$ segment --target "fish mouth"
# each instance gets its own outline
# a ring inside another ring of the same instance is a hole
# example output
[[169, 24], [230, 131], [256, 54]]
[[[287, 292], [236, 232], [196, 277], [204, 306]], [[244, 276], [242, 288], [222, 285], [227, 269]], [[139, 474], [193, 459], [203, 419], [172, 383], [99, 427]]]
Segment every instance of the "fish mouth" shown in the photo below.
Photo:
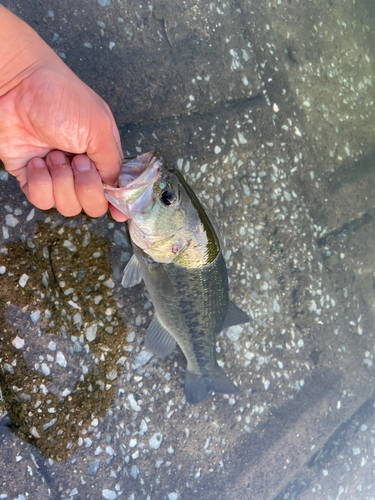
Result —
[[155, 150], [142, 155], [124, 159], [120, 173], [115, 188], [103, 183], [103, 187], [104, 195], [110, 203], [129, 218], [135, 213], [145, 213], [152, 206], [154, 201], [153, 186], [160, 173], [162, 162], [160, 155]]

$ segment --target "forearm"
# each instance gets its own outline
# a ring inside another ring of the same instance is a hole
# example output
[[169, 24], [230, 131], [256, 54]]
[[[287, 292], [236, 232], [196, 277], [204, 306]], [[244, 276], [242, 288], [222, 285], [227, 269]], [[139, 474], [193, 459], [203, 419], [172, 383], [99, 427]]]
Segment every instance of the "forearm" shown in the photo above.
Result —
[[24, 79], [32, 73], [35, 67], [44, 59], [57, 57], [44, 41], [40, 38], [34, 30], [20, 19], [14, 15], [0, 4], [0, 97], [8, 92], [20, 83]]

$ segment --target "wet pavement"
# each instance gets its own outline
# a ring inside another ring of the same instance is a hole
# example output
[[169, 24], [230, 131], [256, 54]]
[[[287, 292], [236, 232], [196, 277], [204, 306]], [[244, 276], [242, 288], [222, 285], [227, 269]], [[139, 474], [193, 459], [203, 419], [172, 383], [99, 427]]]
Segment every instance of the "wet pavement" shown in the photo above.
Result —
[[253, 318], [250, 324], [231, 328], [217, 337], [218, 361], [242, 392], [235, 396], [212, 395], [205, 403], [195, 406], [185, 404], [183, 383], [186, 360], [179, 349], [166, 359], [155, 359], [142, 346], [154, 310], [143, 284], [127, 291], [120, 286], [121, 274], [131, 254], [124, 226], [104, 216], [95, 220], [83, 215], [67, 220], [54, 211], [42, 212], [29, 205], [12, 178], [0, 170], [1, 195], [0, 296], [1, 323], [0, 362], [1, 416], [0, 499], [191, 499], [296, 499], [375, 498], [373, 487], [375, 427], [373, 316], [375, 312], [374, 224], [374, 45], [374, 5], [353, 1], [190, 2], [60, 1], [36, 2], [2, 2], [31, 25], [84, 81], [108, 102], [120, 128], [124, 153], [135, 154], [157, 148], [166, 159], [179, 167], [195, 191], [221, 221], [232, 299]]

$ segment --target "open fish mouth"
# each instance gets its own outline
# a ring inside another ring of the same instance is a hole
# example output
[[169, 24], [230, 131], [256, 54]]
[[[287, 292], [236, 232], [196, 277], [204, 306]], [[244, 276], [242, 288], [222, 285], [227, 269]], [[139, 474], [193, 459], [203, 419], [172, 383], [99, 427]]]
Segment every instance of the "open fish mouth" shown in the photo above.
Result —
[[106, 184], [103, 184], [104, 195], [110, 203], [129, 218], [136, 212], [145, 213], [153, 205], [154, 201], [153, 186], [160, 173], [162, 161], [159, 155], [155, 150], [136, 157], [125, 158], [118, 178], [116, 187], [112, 187]]

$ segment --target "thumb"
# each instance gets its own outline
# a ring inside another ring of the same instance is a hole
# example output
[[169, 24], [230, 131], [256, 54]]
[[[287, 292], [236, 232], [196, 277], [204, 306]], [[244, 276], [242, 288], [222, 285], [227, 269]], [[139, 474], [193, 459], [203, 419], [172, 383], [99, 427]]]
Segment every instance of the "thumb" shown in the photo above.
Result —
[[96, 133], [89, 137], [88, 147], [86, 152], [89, 158], [94, 162], [95, 166], [98, 171], [102, 181], [109, 185], [113, 185], [119, 176], [123, 155], [119, 133], [111, 112], [109, 111], [110, 115], [105, 116], [101, 123], [98, 123]]

